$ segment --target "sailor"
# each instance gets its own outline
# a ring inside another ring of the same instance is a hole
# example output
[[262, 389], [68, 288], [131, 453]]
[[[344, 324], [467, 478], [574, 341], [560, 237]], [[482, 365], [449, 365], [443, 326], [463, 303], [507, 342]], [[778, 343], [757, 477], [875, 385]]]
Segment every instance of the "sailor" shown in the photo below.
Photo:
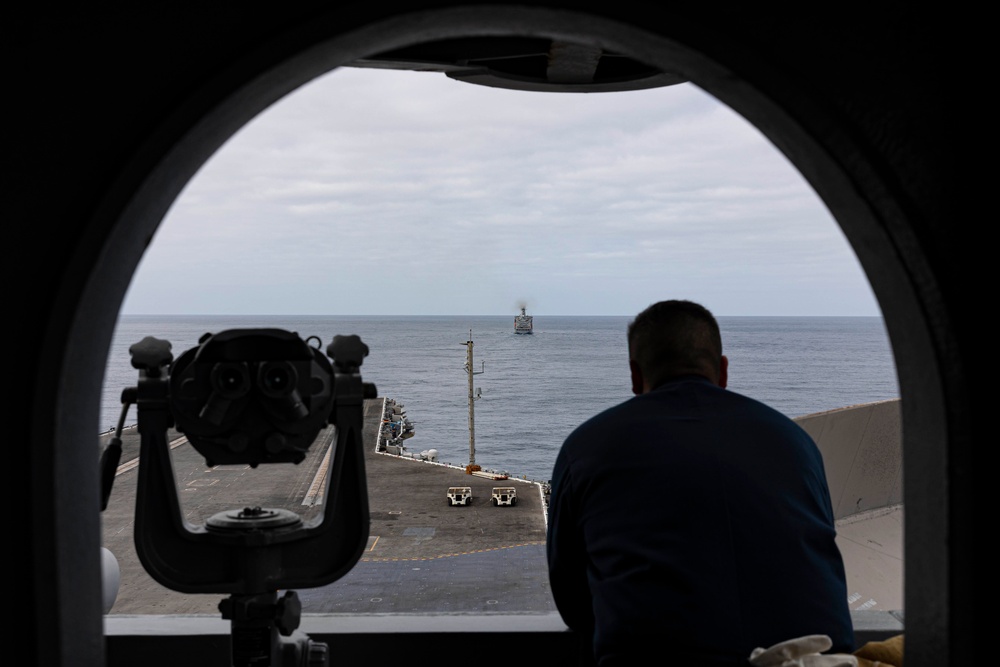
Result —
[[633, 398], [594, 416], [571, 433], [562, 446], [553, 470], [547, 546], [552, 594], [563, 620], [585, 640], [583, 663], [610, 666], [644, 664], [651, 653], [675, 658], [678, 665], [746, 665], [753, 650], [810, 635], [828, 635], [831, 653], [848, 653], [855, 648], [843, 562], [835, 540], [836, 532], [823, 461], [814, 441], [792, 420], [763, 404], [727, 389], [728, 367], [716, 318], [698, 303], [674, 300], [656, 303], [638, 315], [627, 329]]

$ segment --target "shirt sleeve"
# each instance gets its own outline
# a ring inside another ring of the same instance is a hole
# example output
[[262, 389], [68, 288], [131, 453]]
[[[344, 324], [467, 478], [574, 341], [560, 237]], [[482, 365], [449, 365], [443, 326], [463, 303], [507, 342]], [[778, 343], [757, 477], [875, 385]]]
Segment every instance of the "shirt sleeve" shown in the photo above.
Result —
[[587, 575], [587, 554], [574, 495], [571, 468], [562, 452], [554, 467], [550, 500], [548, 532], [546, 546], [551, 590], [557, 608], [563, 620], [573, 631], [592, 634], [594, 625], [592, 598]]

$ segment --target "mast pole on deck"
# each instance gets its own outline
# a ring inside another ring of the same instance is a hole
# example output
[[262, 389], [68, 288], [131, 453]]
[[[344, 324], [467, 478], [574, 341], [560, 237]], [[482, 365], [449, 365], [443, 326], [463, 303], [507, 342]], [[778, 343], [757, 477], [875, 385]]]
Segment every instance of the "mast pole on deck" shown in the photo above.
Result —
[[482, 362], [482, 370], [478, 372], [474, 371], [473, 360], [473, 350], [474, 344], [472, 338], [472, 331], [470, 328], [469, 340], [462, 344], [467, 347], [467, 359], [464, 367], [468, 376], [468, 397], [469, 415], [468, 419], [469, 427], [469, 463], [466, 468], [467, 474], [480, 469], [475, 460], [474, 404], [474, 401], [481, 397], [481, 390], [478, 392], [474, 392], [473, 381], [473, 376], [484, 373], [485, 362]]

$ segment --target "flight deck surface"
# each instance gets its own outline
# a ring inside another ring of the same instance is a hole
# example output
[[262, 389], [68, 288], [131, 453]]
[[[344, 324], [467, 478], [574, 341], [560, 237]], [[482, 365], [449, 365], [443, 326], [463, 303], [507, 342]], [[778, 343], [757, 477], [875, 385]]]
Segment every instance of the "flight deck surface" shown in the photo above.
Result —
[[[556, 611], [549, 589], [545, 557], [545, 503], [542, 484], [516, 479], [498, 481], [468, 474], [462, 468], [374, 451], [384, 411], [383, 398], [366, 400], [363, 436], [371, 522], [368, 541], [359, 562], [343, 578], [322, 587], [297, 590], [303, 613], [383, 613], [414, 614], [453, 613], [546, 614]], [[252, 506], [289, 510], [308, 520], [322, 511], [322, 462], [333, 434], [333, 428], [322, 431], [302, 464], [261, 465], [255, 470], [246, 465], [226, 465], [209, 468], [200, 454], [176, 432], [170, 432], [171, 456], [185, 520], [199, 525], [215, 513]], [[107, 510], [103, 512], [103, 545], [117, 556], [121, 572], [121, 585], [111, 615], [156, 614], [219, 614], [218, 603], [227, 595], [178, 593], [163, 586], [146, 573], [136, 552], [132, 533], [138, 472], [139, 433], [134, 427], [123, 432], [123, 453]], [[494, 506], [490, 501], [493, 486], [516, 486], [518, 501], [514, 506]], [[473, 502], [467, 506], [450, 506], [446, 495], [450, 486], [472, 486]], [[101, 436], [103, 446], [111, 437]]]

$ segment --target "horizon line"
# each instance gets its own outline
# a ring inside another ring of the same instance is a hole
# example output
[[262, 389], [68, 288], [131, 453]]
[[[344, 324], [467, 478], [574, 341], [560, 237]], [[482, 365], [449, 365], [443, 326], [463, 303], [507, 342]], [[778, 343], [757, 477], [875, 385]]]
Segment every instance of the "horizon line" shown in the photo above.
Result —
[[[279, 318], [341, 317], [358, 318], [419, 317], [513, 317], [514, 315], [492, 313], [488, 314], [452, 314], [432, 313], [410, 314], [393, 314], [385, 313], [377, 314], [307, 313], [292, 313], [288, 314], [276, 313], [119, 313], [118, 317], [256, 317]], [[787, 317], [810, 318], [837, 317], [883, 318], [882, 314], [769, 314], [754, 315], [740, 314], [735, 315], [712, 313], [716, 317]], [[567, 314], [543, 314], [541, 318], [550, 317], [635, 317], [636, 313], [626, 314]], [[531, 317], [539, 317], [533, 313]]]

